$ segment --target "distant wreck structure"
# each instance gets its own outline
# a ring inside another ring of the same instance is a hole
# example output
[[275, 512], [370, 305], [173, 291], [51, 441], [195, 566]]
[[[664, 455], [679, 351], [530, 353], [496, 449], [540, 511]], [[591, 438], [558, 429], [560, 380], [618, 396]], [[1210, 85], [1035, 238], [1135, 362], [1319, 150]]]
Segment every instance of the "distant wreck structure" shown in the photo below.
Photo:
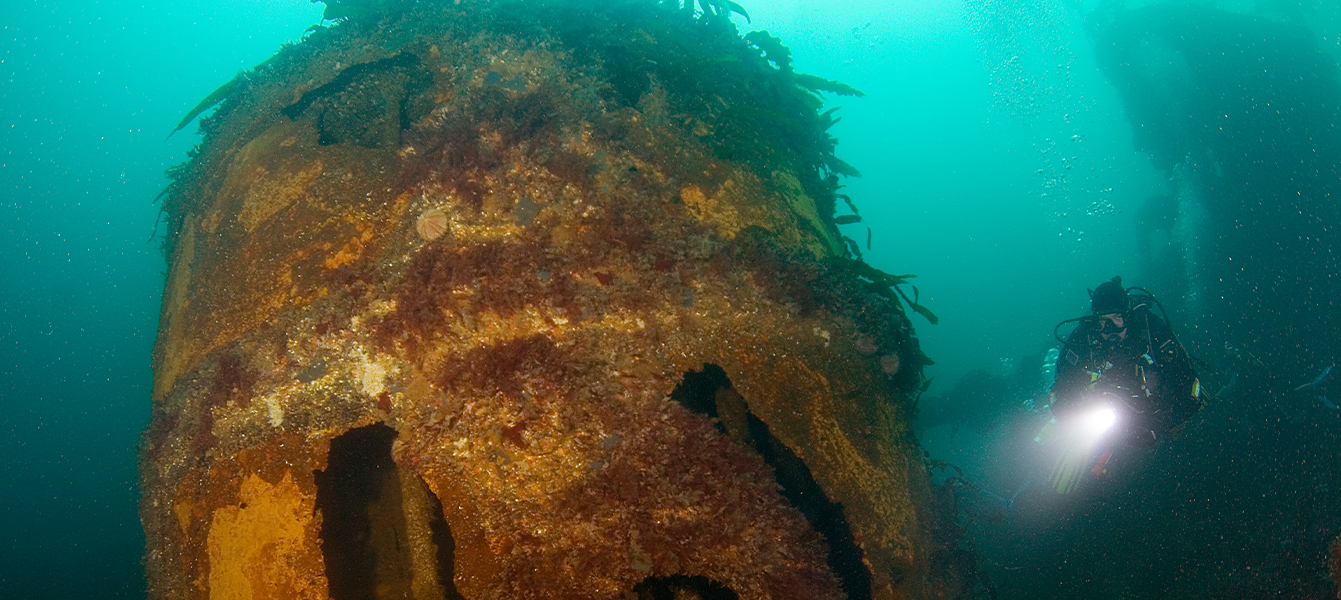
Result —
[[142, 441], [142, 507], [151, 598], [389, 598], [446, 599], [584, 598], [907, 599], [955, 597], [973, 580], [937, 537], [930, 481], [905, 415], [926, 363], [900, 301], [902, 279], [867, 267], [834, 225], [839, 176], [852, 170], [836, 158], [816, 91], [855, 93], [844, 85], [792, 71], [786, 48], [765, 33], [741, 37], [728, 17], [735, 3], [448, 2], [330, 4], [327, 16], [343, 17], [220, 89], [187, 118], [219, 105], [201, 125], [205, 138], [165, 195], [170, 267], [156, 349], [152, 421]]

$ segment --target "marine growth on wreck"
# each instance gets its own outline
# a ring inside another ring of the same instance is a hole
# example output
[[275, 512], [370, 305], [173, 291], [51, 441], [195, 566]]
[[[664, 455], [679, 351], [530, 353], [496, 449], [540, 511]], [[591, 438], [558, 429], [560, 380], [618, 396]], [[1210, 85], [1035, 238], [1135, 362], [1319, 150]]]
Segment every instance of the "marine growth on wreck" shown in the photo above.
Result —
[[156, 598], [577, 598], [676, 597], [782, 599], [953, 597], [963, 579], [936, 556], [935, 515], [923, 459], [905, 419], [926, 362], [900, 301], [902, 279], [867, 268], [833, 224], [840, 176], [854, 171], [835, 156], [819, 93], [856, 90], [792, 70], [785, 46], [765, 33], [742, 37], [729, 19], [734, 3], [458, 1], [329, 4], [331, 22], [202, 101], [204, 141], [175, 175], [165, 201], [170, 266], [156, 351], [153, 419], [142, 444], [142, 507], [151, 595]]

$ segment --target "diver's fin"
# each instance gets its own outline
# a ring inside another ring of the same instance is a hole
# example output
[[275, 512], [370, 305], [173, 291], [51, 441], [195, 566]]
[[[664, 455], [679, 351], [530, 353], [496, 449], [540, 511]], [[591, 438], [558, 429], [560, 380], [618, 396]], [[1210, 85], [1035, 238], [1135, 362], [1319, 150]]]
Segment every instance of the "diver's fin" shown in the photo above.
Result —
[[1113, 446], [1109, 445], [1106, 449], [1091, 470], [1091, 474], [1096, 477], [1100, 477], [1106, 473], [1106, 466], [1113, 452]]
[[1325, 396], [1319, 396], [1320, 401], [1328, 408], [1334, 410], [1339, 410], [1338, 405], [1331, 401]]
[[1076, 488], [1084, 472], [1089, 459], [1089, 450], [1083, 446], [1072, 445], [1063, 450], [1050, 475], [1050, 485], [1060, 494], [1068, 494]]

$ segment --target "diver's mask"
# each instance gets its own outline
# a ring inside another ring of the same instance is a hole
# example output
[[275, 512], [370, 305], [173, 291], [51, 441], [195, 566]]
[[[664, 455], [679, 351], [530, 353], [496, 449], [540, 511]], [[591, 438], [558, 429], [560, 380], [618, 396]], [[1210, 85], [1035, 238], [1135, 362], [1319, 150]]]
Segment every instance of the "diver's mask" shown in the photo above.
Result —
[[1124, 339], [1128, 327], [1126, 326], [1127, 315], [1124, 313], [1107, 313], [1093, 317], [1095, 318], [1093, 328], [1106, 340], [1110, 341]]

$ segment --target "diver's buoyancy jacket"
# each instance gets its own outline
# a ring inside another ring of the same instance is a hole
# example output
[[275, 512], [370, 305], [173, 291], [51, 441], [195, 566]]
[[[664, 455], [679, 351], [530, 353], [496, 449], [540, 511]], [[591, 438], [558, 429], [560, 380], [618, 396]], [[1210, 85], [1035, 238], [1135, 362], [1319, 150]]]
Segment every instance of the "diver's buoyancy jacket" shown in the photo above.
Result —
[[1064, 418], [1096, 390], [1104, 389], [1122, 398], [1139, 423], [1133, 424], [1140, 434], [1149, 434], [1148, 442], [1186, 420], [1199, 408], [1197, 377], [1188, 354], [1178, 341], [1167, 320], [1152, 313], [1151, 306], [1162, 308], [1150, 294], [1139, 288], [1130, 288], [1143, 293], [1131, 295], [1138, 302], [1122, 314], [1126, 333], [1121, 339], [1105, 339], [1102, 328], [1103, 317], [1090, 316], [1062, 321], [1053, 332], [1071, 321], [1079, 324], [1064, 342], [1056, 364], [1052, 409], [1057, 418]]

